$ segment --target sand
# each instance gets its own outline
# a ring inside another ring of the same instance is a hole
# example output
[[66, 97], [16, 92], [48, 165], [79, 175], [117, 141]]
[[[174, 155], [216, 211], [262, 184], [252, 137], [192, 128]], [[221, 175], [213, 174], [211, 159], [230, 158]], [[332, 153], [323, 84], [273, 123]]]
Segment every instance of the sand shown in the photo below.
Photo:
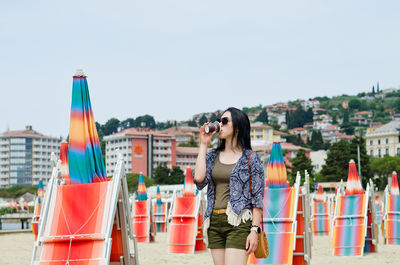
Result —
[[[385, 246], [380, 242], [377, 253], [366, 254], [362, 257], [333, 257], [332, 254], [329, 237], [314, 237], [314, 242], [312, 250], [312, 257], [311, 264], [320, 265], [335, 265], [339, 264], [354, 265], [363, 265], [400, 264], [400, 260], [399, 256], [400, 250], [400, 246]], [[139, 250], [139, 257], [140, 265], [167, 264], [175, 265], [182, 264], [191, 264], [195, 265], [212, 264], [212, 259], [209, 251], [191, 255], [179, 254], [167, 254], [167, 234], [163, 233], [158, 233], [156, 239], [157, 243], [142, 243], [138, 244]], [[18, 233], [14, 234], [0, 234], [0, 265], [17, 265], [30, 264], [34, 236], [30, 233]]]

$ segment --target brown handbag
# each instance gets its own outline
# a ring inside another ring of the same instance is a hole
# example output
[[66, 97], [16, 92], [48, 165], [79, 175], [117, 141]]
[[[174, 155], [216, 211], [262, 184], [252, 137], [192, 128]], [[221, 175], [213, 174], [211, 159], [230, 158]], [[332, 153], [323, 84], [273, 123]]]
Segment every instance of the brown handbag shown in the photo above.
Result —
[[[257, 248], [254, 252], [255, 257], [258, 258], [267, 258], [269, 255], [269, 250], [268, 241], [266, 235], [264, 231], [262, 231], [262, 232], [258, 234], [258, 243]], [[251, 152], [248, 159], [248, 164], [249, 178], [250, 198], [252, 198], [251, 183], [251, 179], [250, 160], [251, 156], [253, 152], [252, 150]]]

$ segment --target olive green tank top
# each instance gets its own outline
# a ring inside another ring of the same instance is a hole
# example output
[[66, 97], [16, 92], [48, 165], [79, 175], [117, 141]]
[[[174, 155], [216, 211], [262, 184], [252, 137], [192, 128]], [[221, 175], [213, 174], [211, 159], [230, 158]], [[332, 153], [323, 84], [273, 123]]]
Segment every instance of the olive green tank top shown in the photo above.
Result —
[[229, 198], [229, 188], [230, 176], [232, 171], [236, 164], [225, 164], [221, 163], [219, 157], [219, 153], [215, 159], [214, 166], [212, 173], [212, 178], [215, 185], [215, 194], [214, 209], [226, 209]]

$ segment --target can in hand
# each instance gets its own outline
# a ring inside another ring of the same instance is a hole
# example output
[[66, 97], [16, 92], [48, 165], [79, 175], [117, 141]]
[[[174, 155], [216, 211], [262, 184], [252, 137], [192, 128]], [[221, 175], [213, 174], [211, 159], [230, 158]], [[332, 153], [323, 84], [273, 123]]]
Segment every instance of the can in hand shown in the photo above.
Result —
[[214, 122], [210, 123], [205, 126], [205, 131], [208, 135], [209, 134], [213, 132], [216, 131], [217, 134], [220, 130], [220, 123], [217, 121]]

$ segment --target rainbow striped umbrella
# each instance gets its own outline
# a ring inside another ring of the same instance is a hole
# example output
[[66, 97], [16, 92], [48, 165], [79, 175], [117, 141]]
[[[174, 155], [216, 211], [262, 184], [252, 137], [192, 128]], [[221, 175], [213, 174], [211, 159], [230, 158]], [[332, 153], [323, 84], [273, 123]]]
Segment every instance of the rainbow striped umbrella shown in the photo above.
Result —
[[61, 169], [61, 176], [64, 181], [66, 185], [71, 184], [70, 175], [69, 177], [68, 158], [68, 143], [66, 142], [62, 142], [60, 147], [60, 151]]
[[144, 177], [141, 173], [139, 176], [138, 187], [138, 201], [142, 201], [147, 200], [147, 195], [146, 188], [145, 184]]
[[43, 181], [41, 180], [39, 180], [38, 187], [38, 192], [37, 190], [38, 196], [39, 198], [43, 198], [44, 196], [44, 191], [45, 193], [44, 188]]
[[187, 168], [186, 171], [185, 181], [184, 183], [183, 196], [195, 196], [196, 192], [196, 187], [194, 183], [192, 174], [192, 170], [191, 168]]
[[393, 171], [392, 175], [392, 179], [391, 183], [390, 192], [392, 195], [400, 195], [399, 190], [399, 186], [397, 176], [397, 172], [395, 171]]
[[102, 155], [97, 131], [91, 105], [87, 81], [85, 76], [81, 70], [78, 70], [76, 74], [73, 78], [72, 101], [71, 108], [68, 157], [69, 173], [70, 179], [72, 184], [88, 183], [102, 181], [106, 181], [107, 178]]
[[345, 195], [349, 195], [362, 194], [364, 193], [357, 171], [356, 166], [354, 160], [350, 160], [349, 165], [348, 177], [346, 186]]
[[281, 146], [279, 142], [275, 142], [272, 146], [271, 154], [267, 165], [267, 176], [266, 185], [270, 188], [286, 188], [287, 186], [287, 173], [285, 165], [282, 151]]
[[318, 188], [316, 198], [316, 202], [322, 202], [324, 201], [323, 196], [323, 189], [321, 185], [318, 185]]
[[161, 194], [159, 186], [157, 186], [156, 202], [156, 203], [161, 205], [162, 203]]

